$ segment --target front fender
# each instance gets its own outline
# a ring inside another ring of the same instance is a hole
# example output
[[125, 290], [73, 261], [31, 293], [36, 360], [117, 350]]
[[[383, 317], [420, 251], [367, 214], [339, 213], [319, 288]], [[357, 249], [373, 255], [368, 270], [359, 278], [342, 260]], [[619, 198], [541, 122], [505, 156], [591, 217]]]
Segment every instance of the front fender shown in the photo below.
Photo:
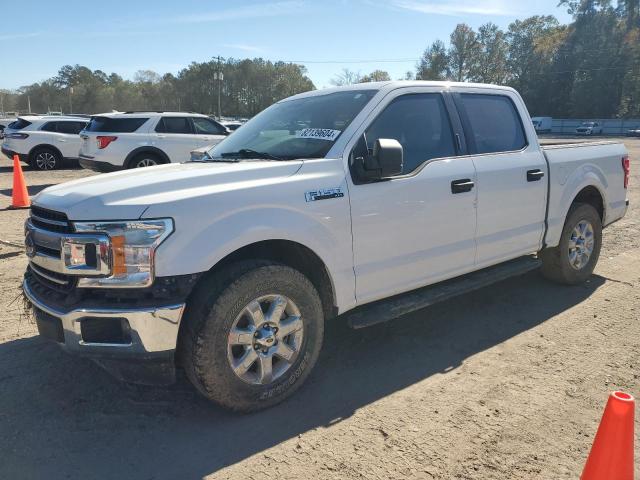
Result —
[[352, 264], [350, 228], [346, 221], [348, 217], [326, 215], [316, 217], [291, 208], [268, 206], [238, 210], [228, 213], [212, 222], [183, 223], [176, 218], [175, 231], [159, 248], [156, 257], [156, 275], [163, 276], [187, 274], [208, 271], [228, 255], [244, 247], [258, 242], [270, 240], [287, 240], [301, 244], [313, 251], [324, 262], [333, 285], [337, 304], [341, 309], [354, 303], [354, 274]]

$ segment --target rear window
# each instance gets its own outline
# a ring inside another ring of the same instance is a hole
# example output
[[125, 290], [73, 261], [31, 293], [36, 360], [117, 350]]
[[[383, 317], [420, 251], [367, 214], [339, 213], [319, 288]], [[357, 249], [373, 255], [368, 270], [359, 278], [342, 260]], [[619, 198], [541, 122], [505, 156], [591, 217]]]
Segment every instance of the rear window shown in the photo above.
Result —
[[520, 117], [513, 103], [509, 97], [502, 95], [478, 94], [460, 94], [459, 102], [466, 125], [468, 141], [478, 154], [500, 152], [516, 151], [526, 147], [526, 139]]
[[137, 131], [149, 118], [128, 118], [92, 117], [85, 131], [94, 132], [125, 133], [131, 133]]
[[28, 127], [32, 123], [21, 118], [19, 118], [19, 119], [13, 122], [8, 125], [8, 128], [16, 130], [19, 130]]

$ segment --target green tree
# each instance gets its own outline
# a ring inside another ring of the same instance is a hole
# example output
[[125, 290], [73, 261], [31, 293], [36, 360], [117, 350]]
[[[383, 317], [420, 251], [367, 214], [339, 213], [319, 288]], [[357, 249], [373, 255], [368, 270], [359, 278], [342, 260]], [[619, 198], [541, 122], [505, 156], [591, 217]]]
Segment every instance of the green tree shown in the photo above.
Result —
[[360, 81], [364, 83], [367, 82], [390, 81], [391, 78], [388, 72], [381, 70], [375, 70], [369, 74], [362, 77]]
[[473, 62], [476, 57], [479, 46], [476, 34], [471, 27], [463, 23], [457, 25], [450, 37], [450, 45], [448, 55], [450, 63], [449, 63], [453, 79], [460, 82], [468, 80], [470, 78]]
[[498, 26], [492, 23], [488, 23], [479, 27], [477, 37], [477, 48], [472, 50], [474, 55], [470, 62], [470, 77], [472, 81], [484, 83], [504, 84], [509, 77], [507, 66], [508, 45], [503, 31], [498, 28]]
[[450, 78], [449, 65], [449, 59], [444, 42], [440, 40], [436, 40], [424, 51], [420, 59], [416, 68], [416, 79], [427, 80], [446, 80]]

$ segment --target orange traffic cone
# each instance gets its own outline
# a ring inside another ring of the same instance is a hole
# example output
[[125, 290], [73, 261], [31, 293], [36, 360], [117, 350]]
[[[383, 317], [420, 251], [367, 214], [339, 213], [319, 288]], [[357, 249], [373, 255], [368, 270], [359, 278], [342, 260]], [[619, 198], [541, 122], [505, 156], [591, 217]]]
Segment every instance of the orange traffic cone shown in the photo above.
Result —
[[634, 480], [634, 399], [631, 395], [617, 391], [610, 394], [588, 458], [580, 480]]
[[12, 202], [10, 208], [16, 209], [23, 208], [30, 208], [30, 199], [18, 155], [14, 155], [13, 160], [13, 179]]

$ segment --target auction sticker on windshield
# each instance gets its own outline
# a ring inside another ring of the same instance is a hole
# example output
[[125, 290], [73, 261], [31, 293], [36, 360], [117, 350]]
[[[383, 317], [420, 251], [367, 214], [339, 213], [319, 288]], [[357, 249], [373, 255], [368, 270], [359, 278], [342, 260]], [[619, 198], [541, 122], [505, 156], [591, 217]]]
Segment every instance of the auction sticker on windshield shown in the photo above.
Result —
[[306, 128], [295, 133], [298, 138], [309, 138], [322, 140], [333, 141], [336, 139], [341, 132], [340, 130], [329, 129], [315, 128]]

